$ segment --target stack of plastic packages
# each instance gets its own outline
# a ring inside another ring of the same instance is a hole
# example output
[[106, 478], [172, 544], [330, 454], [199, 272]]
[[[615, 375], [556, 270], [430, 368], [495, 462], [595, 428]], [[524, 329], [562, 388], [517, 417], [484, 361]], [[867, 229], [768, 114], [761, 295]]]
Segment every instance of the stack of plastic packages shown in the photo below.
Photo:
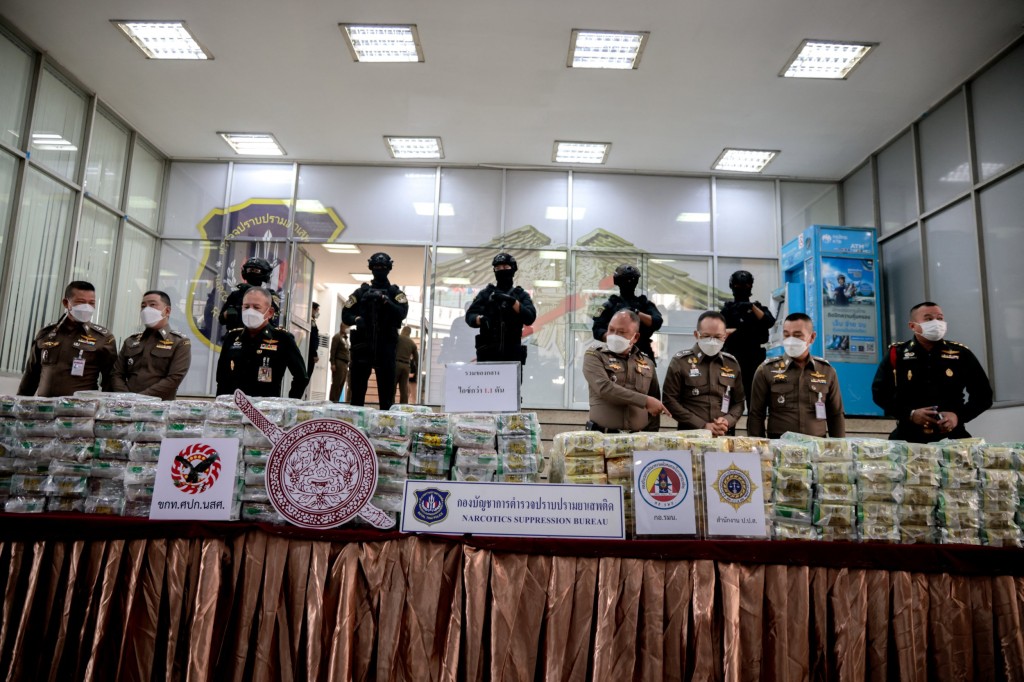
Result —
[[497, 415], [496, 447], [498, 459], [495, 481], [529, 483], [539, 481], [544, 468], [544, 459], [541, 444], [541, 427], [536, 413], [506, 413]]
[[5, 475], [9, 475], [8, 497], [5, 502], [5, 512], [36, 513], [45, 511], [47, 502], [45, 485], [49, 472], [49, 464], [54, 454], [55, 438], [55, 399], [45, 398], [18, 397], [4, 407], [5, 411], [9, 410], [12, 419], [5, 424], [5, 430], [9, 431], [7, 446], [9, 460], [5, 462]]
[[14, 415], [16, 400], [14, 396], [0, 396], [0, 502], [5, 506], [10, 496], [11, 482], [11, 476], [13, 472], [13, 458], [12, 451], [16, 439], [15, 432], [16, 419]]
[[[144, 517], [148, 516], [156, 475], [156, 456], [149, 461], [129, 461], [132, 449], [138, 443], [137, 451], [155, 447], [158, 454], [163, 434], [166, 406], [158, 398], [128, 393], [103, 393], [90, 391], [77, 393], [75, 398], [95, 399], [98, 404], [95, 413], [93, 458], [90, 462], [91, 493], [96, 506], [85, 510]], [[121, 489], [120, 499], [117, 493], [118, 483]]]
[[[818, 540], [821, 536], [820, 530], [813, 524], [814, 500], [814, 453], [817, 449], [816, 443], [785, 440], [774, 440], [769, 444], [773, 462], [772, 506], [773, 510], [773, 538], [781, 540], [797, 539], [804, 540]], [[849, 480], [853, 482], [853, 466], [827, 464], [822, 471], [828, 480], [840, 480], [840, 472], [849, 471]]]
[[629, 533], [635, 528], [634, 481], [634, 452], [650, 450], [650, 433], [632, 433], [630, 434], [608, 434], [605, 439], [605, 454], [604, 458], [606, 483], [613, 485], [620, 485], [623, 489], [623, 500], [625, 523], [625, 527]]
[[607, 483], [607, 475], [605, 469], [605, 434], [593, 431], [560, 432], [553, 438], [549, 479], [553, 483], [569, 483], [598, 484]]
[[[857, 481], [856, 490], [858, 532], [861, 540], [900, 543], [901, 503], [904, 498], [904, 483], [906, 462], [908, 449], [906, 443], [876, 439], [856, 439], [850, 441], [855, 461]], [[916, 484], [929, 483], [926, 464], [916, 463], [912, 464], [913, 480]], [[916, 510], [907, 511], [909, 520], [918, 521]]]
[[[284, 519], [278, 513], [270, 501], [266, 488], [265, 470], [273, 445], [264, 433], [239, 414], [242, 431], [240, 438], [241, 461], [237, 470], [241, 475], [241, 490], [237, 496], [239, 503], [238, 515], [241, 520], [250, 522], [283, 523]], [[287, 428], [286, 418], [295, 416], [294, 403], [281, 399], [263, 399], [255, 401], [254, 406], [273, 424], [283, 429]], [[209, 422], [211, 431], [231, 432], [227, 425], [234, 415], [233, 404], [227, 402], [211, 406], [210, 412], [218, 417]]]
[[855, 466], [851, 444], [849, 440], [832, 438], [821, 438], [814, 441], [817, 447], [812, 450], [813, 474], [816, 482], [813, 512], [813, 523], [819, 530], [821, 541], [856, 541], [858, 537], [857, 519], [858, 487], [856, 482], [831, 483], [831, 474], [837, 471], [845, 471], [851, 466]]
[[1021, 547], [1022, 535], [1016, 516], [1020, 501], [1018, 486], [1018, 469], [1020, 465], [1020, 451], [1012, 444], [979, 444], [972, 447], [972, 455], [979, 472], [981, 521], [980, 530], [983, 543], [990, 546], [1009, 547]]
[[936, 508], [938, 503], [942, 474], [940, 463], [941, 448], [934, 444], [913, 444], [905, 444], [904, 461], [904, 481], [898, 519], [900, 542], [905, 544], [926, 543], [938, 543], [940, 539], [936, 523]]
[[364, 413], [365, 419], [365, 432], [376, 452], [378, 464], [378, 484], [372, 500], [373, 504], [384, 511], [393, 514], [401, 512], [404, 484], [408, 477], [410, 441], [410, 413], [396, 410], [392, 411], [371, 410]]
[[941, 449], [941, 483], [936, 514], [942, 543], [981, 545], [981, 496], [979, 488], [978, 470], [971, 455], [971, 445], [976, 443], [966, 440], [945, 440], [938, 443]]
[[409, 414], [410, 449], [407, 473], [410, 480], [449, 480], [453, 451], [453, 442], [450, 432], [450, 421], [447, 413], [413, 412]]
[[478, 414], [468, 413], [452, 415], [451, 422], [451, 432], [455, 453], [455, 463], [452, 469], [452, 480], [486, 482], [493, 481], [498, 471], [498, 457], [496, 448], [497, 418], [492, 414]]

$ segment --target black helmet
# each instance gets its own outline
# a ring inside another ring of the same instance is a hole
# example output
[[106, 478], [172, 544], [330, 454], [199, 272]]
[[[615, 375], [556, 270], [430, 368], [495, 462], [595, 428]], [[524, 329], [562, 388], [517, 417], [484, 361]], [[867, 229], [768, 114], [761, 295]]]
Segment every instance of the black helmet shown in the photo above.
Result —
[[388, 254], [381, 252], [373, 253], [368, 260], [368, 265], [370, 270], [379, 269], [386, 269], [387, 273], [391, 271], [393, 266], [393, 262], [391, 258]]
[[738, 270], [730, 276], [728, 287], [732, 288], [736, 286], [748, 285], [752, 286], [754, 281], [753, 275], [749, 272], [745, 270]]
[[269, 282], [271, 273], [273, 269], [269, 262], [264, 259], [256, 257], [250, 257], [243, 265], [241, 269], [242, 278], [251, 284], [265, 284]]
[[517, 271], [518, 267], [515, 259], [512, 255], [503, 252], [496, 255], [492, 261], [492, 268], [502, 265], [509, 265], [513, 274]]
[[617, 267], [613, 275], [613, 283], [617, 286], [630, 283], [634, 285], [638, 284], [641, 276], [640, 271], [636, 266], [629, 264], [624, 264]]

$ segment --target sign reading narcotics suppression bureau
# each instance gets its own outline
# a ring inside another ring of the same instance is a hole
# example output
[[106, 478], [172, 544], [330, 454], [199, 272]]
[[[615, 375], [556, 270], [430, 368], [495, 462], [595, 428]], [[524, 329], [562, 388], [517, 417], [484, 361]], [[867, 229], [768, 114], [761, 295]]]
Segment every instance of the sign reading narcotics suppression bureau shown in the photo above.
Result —
[[432, 481], [406, 481], [400, 530], [405, 533], [468, 534], [495, 536], [624, 539], [623, 491], [619, 485], [582, 485]]
[[444, 411], [449, 413], [466, 412], [518, 412], [520, 408], [520, 373], [522, 366], [519, 362], [486, 362], [466, 364], [462, 363], [448, 364], [445, 370]]

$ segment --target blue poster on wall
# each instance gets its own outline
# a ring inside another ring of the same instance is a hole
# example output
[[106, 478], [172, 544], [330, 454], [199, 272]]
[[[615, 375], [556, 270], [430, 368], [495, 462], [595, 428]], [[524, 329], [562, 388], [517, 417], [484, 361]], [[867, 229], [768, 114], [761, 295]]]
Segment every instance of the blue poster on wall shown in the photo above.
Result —
[[876, 363], [878, 344], [876, 332], [878, 325], [874, 263], [873, 259], [861, 259], [830, 257], [822, 257], [821, 262], [821, 272], [823, 312], [822, 319], [822, 342], [824, 357], [831, 362]]

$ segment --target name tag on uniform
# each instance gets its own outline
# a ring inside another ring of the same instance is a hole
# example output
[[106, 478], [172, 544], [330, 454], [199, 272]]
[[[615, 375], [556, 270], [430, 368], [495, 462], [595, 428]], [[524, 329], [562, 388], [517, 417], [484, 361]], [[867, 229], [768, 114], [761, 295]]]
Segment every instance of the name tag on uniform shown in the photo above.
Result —
[[697, 377], [701, 376], [701, 373], [699, 368], [695, 367], [691, 367], [689, 371], [689, 376], [692, 377]]
[[827, 384], [827, 380], [825, 379], [821, 379], [811, 378], [810, 383], [815, 384]]
[[260, 345], [260, 350], [267, 350], [276, 351], [277, 347], [276, 343], [264, 343]]
[[722, 398], [721, 411], [723, 413], [728, 413], [730, 407], [731, 401], [730, 396], [730, 392], [727, 390]]
[[826, 411], [825, 404], [820, 398], [815, 404], [815, 414], [817, 419], [822, 420], [826, 419]]
[[272, 382], [272, 368], [268, 366], [262, 366], [258, 368], [258, 381], [266, 383]]
[[84, 357], [73, 358], [70, 375], [79, 377], [84, 376], [85, 362]]

